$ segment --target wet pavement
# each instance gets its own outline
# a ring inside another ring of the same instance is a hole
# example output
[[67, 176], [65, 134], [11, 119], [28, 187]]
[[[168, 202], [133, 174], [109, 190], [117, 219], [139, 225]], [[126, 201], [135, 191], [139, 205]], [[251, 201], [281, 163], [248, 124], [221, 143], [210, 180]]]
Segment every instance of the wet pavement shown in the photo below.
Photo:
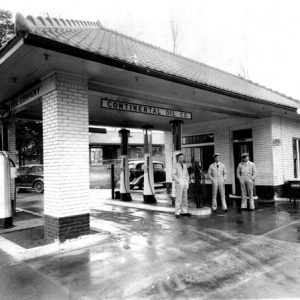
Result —
[[221, 299], [300, 298], [300, 205], [295, 206], [285, 202], [278, 202], [270, 204], [259, 203], [255, 212], [244, 211], [240, 212], [233, 208], [226, 214], [220, 213], [209, 216], [195, 216], [176, 219], [172, 214], [158, 213], [129, 208], [110, 206], [92, 210], [92, 219], [97, 221], [98, 226], [111, 232], [111, 239], [107, 242], [88, 248], [58, 255], [31, 260], [21, 264], [14, 262], [5, 254], [0, 253], [1, 272], [0, 279], [0, 299]]

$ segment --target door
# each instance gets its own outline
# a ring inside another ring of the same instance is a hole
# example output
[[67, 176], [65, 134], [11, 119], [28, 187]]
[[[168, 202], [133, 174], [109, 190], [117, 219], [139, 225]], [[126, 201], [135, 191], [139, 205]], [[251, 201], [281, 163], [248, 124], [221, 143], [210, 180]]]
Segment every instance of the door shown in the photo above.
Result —
[[234, 156], [234, 163], [235, 177], [236, 195], [241, 195], [240, 183], [237, 177], [237, 173], [236, 172], [238, 165], [241, 161], [241, 155], [244, 153], [249, 153], [249, 157], [250, 161], [253, 161], [253, 148], [252, 141], [249, 141], [245, 142], [236, 142], [233, 144]]

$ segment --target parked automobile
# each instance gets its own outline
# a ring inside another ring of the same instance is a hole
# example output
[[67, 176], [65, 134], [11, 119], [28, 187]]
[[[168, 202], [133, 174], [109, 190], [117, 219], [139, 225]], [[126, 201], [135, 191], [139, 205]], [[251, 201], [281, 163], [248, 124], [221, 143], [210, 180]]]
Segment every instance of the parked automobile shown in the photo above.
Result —
[[18, 171], [18, 175], [16, 179], [16, 187], [18, 190], [23, 189], [33, 189], [37, 193], [42, 193], [44, 190], [43, 166], [44, 165], [37, 164], [35, 165], [27, 165], [20, 167]]
[[[130, 182], [130, 188], [139, 187], [139, 189], [143, 189], [144, 181], [144, 161], [131, 161], [129, 162]], [[161, 184], [165, 186], [166, 176], [164, 166], [165, 165], [161, 162], [157, 161], [153, 161], [154, 182], [156, 184]]]

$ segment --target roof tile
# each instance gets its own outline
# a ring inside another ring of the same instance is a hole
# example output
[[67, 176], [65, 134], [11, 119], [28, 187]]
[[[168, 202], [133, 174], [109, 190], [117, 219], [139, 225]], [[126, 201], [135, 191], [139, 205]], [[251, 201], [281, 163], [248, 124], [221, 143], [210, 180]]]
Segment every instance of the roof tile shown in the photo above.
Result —
[[[151, 69], [182, 78], [195, 82], [253, 98], [289, 107], [298, 108], [300, 105], [299, 101], [262, 86], [249, 80], [244, 79], [221, 70], [182, 56], [174, 54], [160, 48], [132, 38], [112, 30], [103, 27], [100, 22], [93, 22], [45, 18], [28, 16], [26, 19], [32, 32], [37, 35], [98, 54], [119, 59], [132, 64]], [[18, 31], [18, 16], [16, 22], [16, 27]]]

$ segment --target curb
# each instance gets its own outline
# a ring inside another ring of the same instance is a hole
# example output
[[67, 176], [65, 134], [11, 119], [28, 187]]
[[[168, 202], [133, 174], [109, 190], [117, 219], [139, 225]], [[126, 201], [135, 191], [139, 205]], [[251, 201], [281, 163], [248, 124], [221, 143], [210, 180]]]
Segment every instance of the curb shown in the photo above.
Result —
[[107, 241], [112, 236], [108, 233], [104, 234], [99, 232], [98, 234], [88, 235], [80, 237], [76, 239], [68, 240], [62, 243], [55, 241], [54, 243], [42, 246], [27, 249], [0, 236], [0, 249], [4, 251], [10, 255], [18, 261], [23, 261], [44, 256], [49, 255], [54, 255], [59, 254], [92, 246], [101, 242]]
[[[49, 255], [54, 255], [63, 253], [84, 248], [95, 245], [101, 242], [104, 242], [110, 239], [111, 235], [108, 231], [107, 233], [98, 233], [90, 235], [80, 236], [79, 238], [67, 240], [65, 242], [61, 243], [57, 241], [47, 245], [30, 248], [25, 248], [1, 236], [0, 237], [0, 249], [12, 256], [15, 260], [19, 261], [23, 261], [44, 256]], [[21, 212], [25, 212], [33, 215], [43, 217], [43, 215], [38, 213], [23, 209], [17, 207], [17, 211]], [[91, 220], [91, 224], [90, 228], [96, 231], [102, 230], [93, 220]], [[20, 230], [29, 228], [37, 226], [30, 226], [30, 227], [18, 229]]]
[[[113, 205], [125, 207], [141, 209], [150, 211], [161, 212], [171, 213], [174, 214], [174, 207], [170, 207], [156, 206], [152, 204], [137, 203], [127, 202], [116, 200], [110, 200], [106, 199], [101, 201], [103, 203], [109, 205]], [[197, 209], [193, 208], [189, 209], [189, 212], [193, 215], [201, 216], [206, 215], [210, 215], [211, 213], [211, 208], [207, 207]]]
[[16, 211], [20, 212], [24, 212], [35, 216], [42, 217], [43, 219], [44, 215], [43, 214], [36, 212], [35, 212], [28, 210], [22, 208], [16, 207]]

